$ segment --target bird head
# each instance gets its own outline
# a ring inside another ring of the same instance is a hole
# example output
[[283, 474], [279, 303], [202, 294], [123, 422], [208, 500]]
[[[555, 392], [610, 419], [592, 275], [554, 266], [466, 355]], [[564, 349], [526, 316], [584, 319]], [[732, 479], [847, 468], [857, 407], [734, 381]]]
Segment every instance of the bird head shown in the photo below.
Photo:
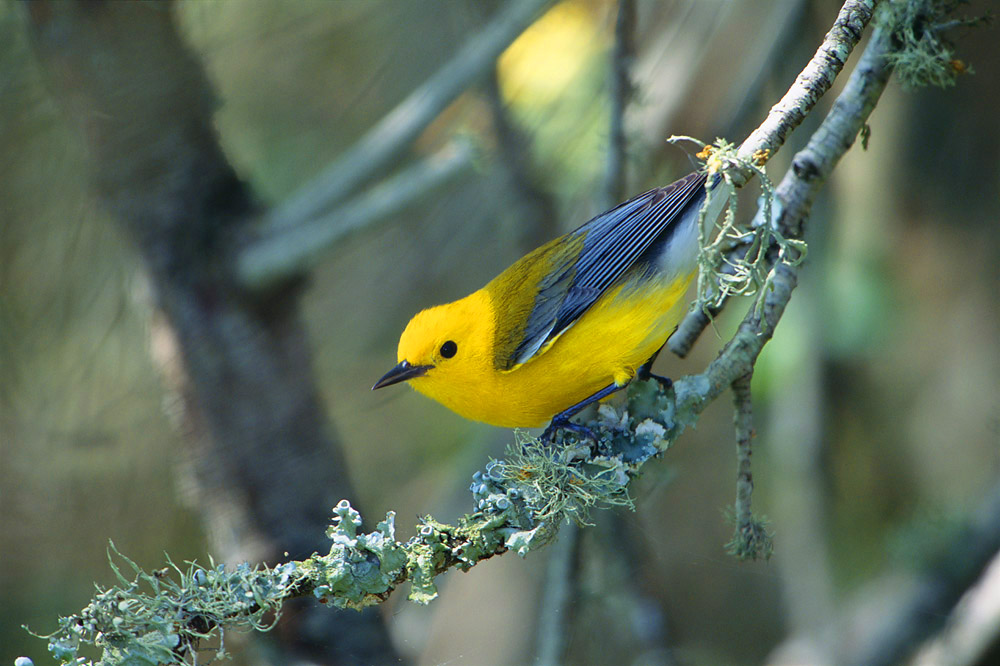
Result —
[[484, 372], [492, 371], [493, 315], [488, 297], [480, 291], [460, 300], [421, 311], [411, 319], [400, 337], [397, 353], [398, 364], [375, 383], [373, 390], [405, 381], [424, 394], [447, 404], [442, 394], [460, 391]]

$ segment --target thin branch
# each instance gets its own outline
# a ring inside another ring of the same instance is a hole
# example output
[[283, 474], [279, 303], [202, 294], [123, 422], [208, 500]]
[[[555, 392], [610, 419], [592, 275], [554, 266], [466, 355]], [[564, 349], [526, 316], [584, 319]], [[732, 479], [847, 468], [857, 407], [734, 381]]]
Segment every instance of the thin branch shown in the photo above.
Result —
[[[887, 29], [880, 27], [875, 31], [858, 64], [829, 113], [803, 150], [794, 156], [791, 167], [775, 191], [778, 230], [786, 238], [801, 238], [801, 231], [813, 199], [836, 164], [853, 143], [884, 89], [892, 70], [885, 56], [891, 52], [892, 36]], [[773, 288], [765, 299], [763, 311], [759, 316], [753, 308], [747, 313], [736, 334], [703, 373], [678, 380], [675, 385], [679, 410], [690, 410], [696, 415], [736, 380], [750, 372], [762, 348], [771, 337], [797, 283], [798, 267], [780, 260], [772, 269], [774, 275]]]
[[495, 60], [536, 18], [550, 0], [513, 0], [504, 6], [484, 29], [469, 38], [455, 56], [380, 121], [363, 137], [284, 203], [274, 208], [263, 220], [265, 236], [277, 230], [302, 224], [328, 210], [366, 181], [390, 165], [412, 142], [455, 98], [492, 67]]
[[[823, 94], [828, 90], [861, 37], [864, 29], [871, 20], [875, 7], [881, 0], [848, 0], [843, 6], [833, 26], [812, 58], [780, 101], [772, 107], [766, 119], [740, 146], [739, 157], [748, 160], [765, 161], [774, 155], [794, 128], [798, 126]], [[698, 338], [711, 321], [710, 317], [718, 314], [725, 305], [722, 301], [707, 314], [699, 307], [690, 310], [668, 341], [668, 346], [672, 352], [682, 357], [686, 356]], [[734, 170], [733, 182], [739, 186], [745, 183], [752, 174], [748, 171]], [[740, 248], [733, 250], [739, 256]]]
[[741, 560], [755, 560], [762, 556], [765, 560], [770, 557], [772, 546], [771, 536], [762, 520], [755, 519], [752, 513], [752, 502], [753, 482], [751, 468], [752, 440], [754, 436], [752, 400], [751, 391], [752, 373], [738, 378], [732, 383], [734, 403], [734, 421], [738, 461], [736, 497], [734, 509], [735, 528], [733, 538], [727, 545], [727, 551]]
[[607, 169], [603, 199], [601, 209], [608, 209], [626, 198], [626, 184], [627, 142], [625, 134], [625, 111], [634, 91], [630, 72], [635, 56], [634, 34], [635, 30], [636, 12], [635, 0], [620, 0], [615, 29], [615, 42], [612, 59], [610, 129]]
[[736, 439], [738, 463], [737, 476], [737, 493], [735, 506], [737, 525], [749, 523], [751, 515], [751, 499], [753, 488], [753, 483], [751, 471], [751, 455], [752, 439], [754, 435], [751, 387], [752, 375], [744, 375], [732, 383], [732, 389], [734, 401], [734, 422]]
[[[783, 145], [789, 133], [798, 126], [822, 96], [833, 84], [871, 19], [879, 0], [850, 0], [844, 4], [833, 25], [815, 54], [780, 101], [771, 108], [766, 119], [741, 145], [739, 153], [741, 157], [748, 160], [763, 150], [772, 156]], [[744, 182], [752, 174], [744, 172]]]
[[355, 231], [367, 227], [377, 220], [386, 218], [457, 175], [472, 162], [474, 151], [468, 141], [456, 140], [429, 157], [399, 172], [333, 212], [292, 227], [273, 231], [247, 245], [238, 256], [237, 272], [242, 282], [249, 287], [262, 287], [284, 277], [305, 271], [317, 263], [322, 253]]

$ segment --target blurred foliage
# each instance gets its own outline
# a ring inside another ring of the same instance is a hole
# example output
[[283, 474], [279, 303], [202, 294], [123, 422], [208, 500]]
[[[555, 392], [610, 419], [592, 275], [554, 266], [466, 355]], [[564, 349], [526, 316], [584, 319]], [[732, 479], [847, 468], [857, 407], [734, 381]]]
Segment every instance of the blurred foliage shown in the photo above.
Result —
[[[926, 522], [928, 506], [961, 516], [1000, 472], [1000, 304], [1000, 235], [995, 233], [1000, 213], [1000, 131], [994, 119], [1000, 93], [994, 30], [958, 30], [955, 57], [976, 71], [946, 91], [890, 89], [872, 116], [869, 149], [850, 152], [814, 209], [803, 283], [756, 371], [755, 507], [769, 516], [777, 537], [771, 564], [739, 565], [722, 552], [730, 530], [720, 515], [732, 496], [731, 409], [719, 400], [670, 452], [664, 466], [653, 464], [632, 494], [638, 511], [618, 517], [635, 543], [634, 567], [648, 611], [634, 620], [655, 624], [687, 664], [757, 664], [787, 629], [807, 621], [792, 579], [797, 514], [808, 494], [821, 502], [821, 543], [831, 560], [833, 602], [845, 599], [889, 566], [897, 527]], [[41, 665], [40, 643], [18, 628], [23, 622], [44, 633], [58, 614], [83, 606], [96, 580], [107, 584], [105, 549], [109, 537], [143, 567], [160, 563], [164, 549], [179, 561], [206, 557], [196, 509], [186, 504], [184, 454], [149, 353], [149, 313], [140, 265], [87, 189], [84, 147], [46, 91], [28, 46], [21, 6], [0, 2], [0, 453], [0, 663], [28, 653]], [[312, 337], [316, 372], [368, 513], [459, 515], [468, 511], [468, 479], [510, 434], [467, 422], [409, 391], [372, 395], [370, 384], [393, 362], [397, 334], [415, 310], [477, 289], [525, 250], [521, 204], [494, 155], [458, 182], [334, 250], [312, 279], [303, 312]], [[179, 2], [175, 15], [218, 90], [217, 128], [228, 155], [266, 203], [286, 197], [441, 65], [487, 15], [480, 3], [376, 0], [271, 2]], [[605, 159], [608, 63], [615, 5], [608, 0], [572, 0], [557, 5], [500, 60], [500, 83], [512, 117], [532, 137], [531, 155], [566, 229], [590, 217]], [[750, 61], [771, 36], [759, 2], [639, 2], [637, 115], [656, 114], [670, 90], [684, 89], [684, 101], [664, 119], [672, 132], [713, 139], [730, 110], [712, 107], [742, 84], [732, 62]], [[444, 594], [428, 609], [389, 600], [387, 612], [399, 645], [420, 663], [518, 663], [528, 655], [541, 559], [501, 558], [444, 580]], [[804, 0], [806, 8], [784, 57], [770, 60], [742, 125], [761, 119], [817, 45], [836, 9], [831, 3]], [[414, 146], [413, 157], [427, 153], [459, 129], [493, 140], [490, 107], [481, 89], [472, 89], [455, 102]], [[629, 189], [636, 192], [686, 173], [690, 165], [684, 153], [634, 131]], [[747, 304], [733, 303], [686, 361], [661, 357], [657, 372], [674, 376], [704, 367]], [[682, 48], [695, 74], [693, 88], [656, 64]], [[775, 173], [805, 137], [802, 129], [770, 166]], [[583, 600], [582, 616], [601, 618], [597, 596]], [[592, 645], [600, 632], [579, 632], [577, 646]], [[233, 643], [234, 664], [250, 663]], [[593, 659], [600, 648], [572, 652]]]

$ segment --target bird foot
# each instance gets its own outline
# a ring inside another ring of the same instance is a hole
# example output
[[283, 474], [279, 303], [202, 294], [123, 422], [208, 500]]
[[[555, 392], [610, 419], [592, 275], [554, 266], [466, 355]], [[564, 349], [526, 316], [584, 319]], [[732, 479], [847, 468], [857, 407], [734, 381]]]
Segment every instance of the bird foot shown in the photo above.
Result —
[[647, 371], [644, 373], [639, 373], [637, 378], [641, 380], [655, 380], [660, 386], [662, 390], [669, 391], [673, 386], [673, 381], [668, 377], [654, 374]]
[[576, 434], [583, 439], [590, 439], [595, 445], [598, 441], [596, 434], [588, 427], [570, 421], [566, 418], [555, 417], [550, 423], [540, 437], [541, 441], [547, 441], [550, 443], [555, 443], [556, 434], [561, 430], [567, 430]]

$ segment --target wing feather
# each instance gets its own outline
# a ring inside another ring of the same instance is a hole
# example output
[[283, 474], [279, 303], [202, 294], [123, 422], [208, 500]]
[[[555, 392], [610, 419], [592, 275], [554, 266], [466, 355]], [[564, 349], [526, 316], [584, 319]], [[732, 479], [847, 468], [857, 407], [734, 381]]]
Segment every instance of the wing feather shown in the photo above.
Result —
[[498, 366], [508, 369], [528, 360], [575, 323], [613, 283], [625, 273], [654, 242], [672, 232], [672, 225], [692, 201], [698, 198], [705, 182], [705, 175], [693, 173], [667, 186], [643, 193], [592, 219], [567, 236], [583, 238], [583, 246], [579, 253], [560, 257], [539, 285], [538, 292], [520, 341], [509, 357], [498, 360]]

